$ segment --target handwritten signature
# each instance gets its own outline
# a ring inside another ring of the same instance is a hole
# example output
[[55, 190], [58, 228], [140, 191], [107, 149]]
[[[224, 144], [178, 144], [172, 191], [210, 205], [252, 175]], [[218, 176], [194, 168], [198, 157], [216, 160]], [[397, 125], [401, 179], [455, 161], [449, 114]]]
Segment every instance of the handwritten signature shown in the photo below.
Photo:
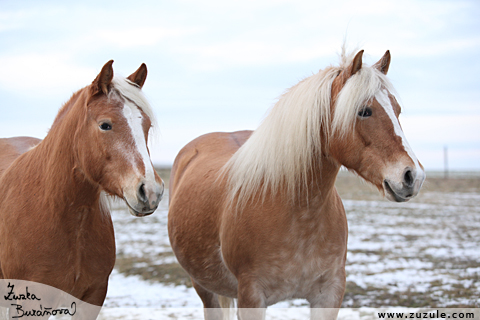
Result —
[[16, 300], [14, 301], [21, 300], [36, 300], [40, 301], [41, 299], [37, 297], [36, 296], [35, 294], [28, 292], [28, 287], [26, 287], [26, 293], [24, 294], [20, 294], [16, 295], [14, 291], [14, 285], [9, 282], [7, 286], [10, 290], [4, 298], [5, 300], [9, 300], [11, 301]]
[[[31, 317], [43, 317], [53, 315], [68, 315], [73, 316], [76, 312], [76, 302], [72, 302], [70, 309], [64, 308], [55, 309], [51, 307], [43, 307], [41, 304], [37, 309], [33, 308], [28, 310], [24, 310], [24, 306], [20, 304], [12, 303], [11, 306], [14, 307], [17, 314], [10, 317], [14, 318]], [[28, 291], [28, 287], [27, 286], [24, 293], [14, 293], [14, 285], [9, 282], [7, 286], [10, 290], [3, 298], [7, 301], [41, 301], [41, 298], [37, 297], [35, 294]]]
[[12, 318], [21, 318], [25, 316], [34, 316], [43, 317], [49, 315], [68, 315], [73, 316], [76, 312], [76, 303], [72, 302], [71, 306], [71, 310], [62, 308], [63, 309], [56, 309], [45, 307], [44, 309], [41, 304], [39, 309], [23, 310], [23, 306], [21, 305], [16, 304], [12, 304], [17, 312], [17, 316], [12, 316]]

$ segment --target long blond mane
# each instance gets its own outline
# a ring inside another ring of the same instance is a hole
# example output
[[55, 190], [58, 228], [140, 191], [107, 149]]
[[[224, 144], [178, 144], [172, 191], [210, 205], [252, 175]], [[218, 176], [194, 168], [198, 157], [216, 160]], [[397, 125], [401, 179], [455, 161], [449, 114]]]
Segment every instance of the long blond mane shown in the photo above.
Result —
[[346, 134], [352, 131], [358, 111], [366, 101], [370, 101], [382, 86], [393, 92], [393, 88], [385, 75], [375, 68], [364, 65], [357, 73], [349, 78], [336, 98], [335, 107], [335, 112], [331, 120], [330, 116], [332, 83], [339, 74], [350, 65], [353, 59], [353, 54], [346, 55], [344, 47], [340, 56], [340, 65], [336, 67], [331, 66], [305, 79], [288, 90], [283, 94], [262, 123], [224, 166], [223, 172], [227, 174], [230, 194], [232, 200], [237, 197], [237, 204], [244, 203], [259, 193], [265, 195], [268, 189], [275, 194], [281, 185], [285, 187], [289, 195], [296, 196], [300, 186], [305, 185], [315, 157], [319, 157], [322, 149], [321, 132], [327, 139], [334, 134]]

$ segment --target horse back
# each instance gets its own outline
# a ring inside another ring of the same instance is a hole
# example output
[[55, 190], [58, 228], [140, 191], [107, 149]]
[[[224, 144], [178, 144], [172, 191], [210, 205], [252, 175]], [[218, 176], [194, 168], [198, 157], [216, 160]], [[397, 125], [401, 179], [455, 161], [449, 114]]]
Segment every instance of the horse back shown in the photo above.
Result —
[[0, 176], [9, 167], [12, 162], [22, 154], [28, 151], [42, 141], [36, 138], [30, 137], [13, 137], [11, 138], [0, 138]]
[[[224, 132], [216, 132], [203, 135], [193, 140], [182, 149], [177, 156], [172, 167], [169, 190], [170, 198], [174, 194], [177, 186], [181, 181], [187, 171], [193, 170], [197, 170], [197, 167], [207, 167], [212, 173], [216, 170], [218, 172], [228, 160], [245, 142], [250, 136], [252, 132], [247, 130], [228, 133]], [[187, 179], [192, 176], [187, 173]]]

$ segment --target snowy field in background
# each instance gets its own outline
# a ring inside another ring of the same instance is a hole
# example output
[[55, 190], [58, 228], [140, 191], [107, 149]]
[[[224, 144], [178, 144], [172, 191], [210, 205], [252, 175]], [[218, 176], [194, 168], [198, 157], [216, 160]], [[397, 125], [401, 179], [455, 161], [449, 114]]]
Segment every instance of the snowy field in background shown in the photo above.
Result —
[[[360, 200], [344, 199], [349, 226], [347, 265], [347, 288], [339, 319], [360, 319], [369, 309], [364, 307], [476, 307], [480, 306], [480, 194], [476, 192], [443, 192], [426, 190], [413, 202], [399, 204], [380, 200]], [[131, 216], [117, 204], [113, 204], [117, 209], [112, 212], [115, 227], [118, 260], [128, 262], [128, 272], [119, 272], [120, 267], [116, 267], [110, 278], [109, 288], [102, 315], [106, 319], [203, 319], [202, 305], [193, 288], [170, 283], [169, 274], [157, 275], [158, 267], [177, 264], [169, 245], [167, 230], [167, 201], [163, 201], [160, 207], [152, 216], [141, 218]], [[307, 319], [310, 312], [304, 300], [280, 302], [267, 310], [267, 319]]]

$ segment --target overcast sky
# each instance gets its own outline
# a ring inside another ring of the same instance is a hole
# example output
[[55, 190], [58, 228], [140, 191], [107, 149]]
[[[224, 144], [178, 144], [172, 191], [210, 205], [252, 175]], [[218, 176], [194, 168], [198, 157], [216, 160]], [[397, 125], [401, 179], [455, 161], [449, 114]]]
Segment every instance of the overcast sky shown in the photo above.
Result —
[[108, 60], [114, 59], [114, 72], [128, 77], [144, 61], [149, 72], [144, 89], [157, 115], [160, 134], [151, 147], [152, 158], [155, 164], [171, 164], [179, 150], [195, 137], [208, 132], [255, 129], [269, 109], [284, 91], [302, 79], [339, 60], [337, 56], [346, 35], [349, 47], [365, 49], [365, 63], [375, 63], [388, 48], [392, 55], [389, 76], [401, 98], [403, 113], [400, 119], [409, 143], [427, 170], [443, 169], [443, 147], [448, 146], [450, 168], [460, 170], [480, 170], [480, 6], [479, 0], [429, 1], [304, 1], [300, 0], [284, 1], [253, 0], [231, 1], [12, 1], [0, 0], [0, 137], [27, 135], [44, 138], [59, 108], [74, 92], [90, 83]]

